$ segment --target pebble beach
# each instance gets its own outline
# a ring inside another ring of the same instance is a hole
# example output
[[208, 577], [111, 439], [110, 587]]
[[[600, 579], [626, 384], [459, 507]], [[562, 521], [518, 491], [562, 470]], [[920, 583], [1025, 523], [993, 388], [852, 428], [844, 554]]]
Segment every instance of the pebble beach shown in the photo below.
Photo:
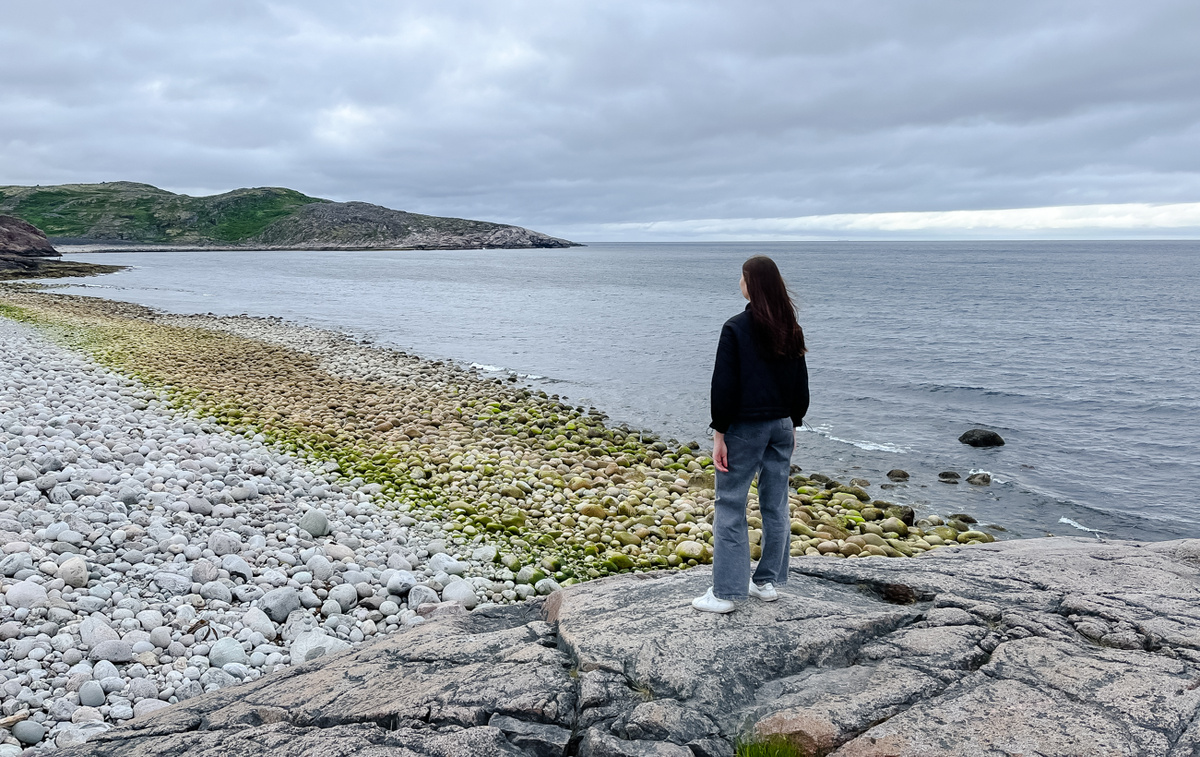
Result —
[[[347, 335], [262, 318], [170, 315], [133, 305], [11, 287], [0, 291], [0, 537], [3, 600], [0, 604], [0, 757], [77, 744], [131, 718], [446, 615], [553, 592], [562, 586], [618, 572], [684, 568], [712, 561], [713, 464], [700, 444], [664, 440], [608, 422], [603, 413], [459, 366], [380, 348]], [[906, 557], [944, 546], [983, 543], [995, 537], [966, 514], [921, 512], [874, 497], [869, 481], [838, 482], [815, 472], [797, 471], [792, 480], [792, 554], [847, 559]], [[762, 535], [751, 493], [751, 542]]]

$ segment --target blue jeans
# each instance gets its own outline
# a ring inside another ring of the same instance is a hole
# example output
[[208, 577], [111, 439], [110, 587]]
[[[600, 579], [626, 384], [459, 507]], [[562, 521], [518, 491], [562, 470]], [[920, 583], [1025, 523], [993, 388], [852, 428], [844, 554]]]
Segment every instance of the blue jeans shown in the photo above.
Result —
[[788, 502], [790, 463], [795, 441], [793, 422], [787, 417], [768, 421], [737, 421], [730, 426], [724, 436], [728, 457], [728, 473], [717, 472], [714, 529], [713, 595], [721, 599], [736, 600], [747, 598], [750, 578], [750, 550], [746, 510], [749, 489], [755, 474], [759, 476], [758, 491], [763, 533], [761, 542], [762, 554], [752, 578], [757, 584], [786, 584], [788, 575], [790, 538], [790, 514]]

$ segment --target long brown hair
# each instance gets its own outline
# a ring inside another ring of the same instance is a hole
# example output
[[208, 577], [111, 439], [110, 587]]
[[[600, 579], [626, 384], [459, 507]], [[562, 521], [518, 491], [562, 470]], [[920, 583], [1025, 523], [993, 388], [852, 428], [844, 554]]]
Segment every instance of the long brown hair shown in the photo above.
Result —
[[746, 260], [742, 267], [742, 273], [745, 278], [756, 335], [768, 356], [778, 358], [798, 357], [806, 353], [803, 332], [797, 321], [795, 306], [776, 264], [772, 259], [758, 254]]

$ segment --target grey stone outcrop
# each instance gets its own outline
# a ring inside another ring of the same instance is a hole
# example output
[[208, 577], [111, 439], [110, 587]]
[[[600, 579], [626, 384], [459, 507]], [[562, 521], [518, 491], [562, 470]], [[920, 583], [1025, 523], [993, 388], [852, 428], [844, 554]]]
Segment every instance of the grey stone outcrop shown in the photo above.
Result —
[[6, 256], [35, 257], [60, 257], [58, 253], [42, 231], [33, 225], [17, 217], [0, 214], [0, 255]]
[[944, 549], [908, 560], [797, 558], [777, 603], [748, 602], [728, 616], [697, 613], [687, 603], [711, 582], [709, 569], [616, 576], [568, 588], [518, 606], [490, 606], [428, 622], [339, 654], [328, 653], [306, 664], [186, 700], [64, 750], [63, 755], [286, 755], [306, 753], [404, 755], [733, 755], [733, 739], [786, 739], [802, 753], [842, 757], [993, 754], [1083, 755], [1088, 754], [1184, 757], [1200, 753], [1200, 540], [1148, 544], [1053, 538]]

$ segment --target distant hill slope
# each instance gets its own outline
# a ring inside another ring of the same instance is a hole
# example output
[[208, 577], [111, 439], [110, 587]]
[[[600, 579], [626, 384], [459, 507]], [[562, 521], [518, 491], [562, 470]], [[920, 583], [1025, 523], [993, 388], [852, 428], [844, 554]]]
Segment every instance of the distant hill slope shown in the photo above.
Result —
[[0, 186], [0, 212], [16, 216], [42, 229], [57, 244], [139, 245], [168, 248], [175, 246], [274, 249], [370, 249], [555, 248], [577, 246], [571, 242], [511, 225], [414, 214], [359, 202], [339, 203], [312, 197], [284, 188], [249, 188], [206, 197], [179, 195], [142, 183], [114, 182], [101, 184], [73, 184], [53, 186]]

